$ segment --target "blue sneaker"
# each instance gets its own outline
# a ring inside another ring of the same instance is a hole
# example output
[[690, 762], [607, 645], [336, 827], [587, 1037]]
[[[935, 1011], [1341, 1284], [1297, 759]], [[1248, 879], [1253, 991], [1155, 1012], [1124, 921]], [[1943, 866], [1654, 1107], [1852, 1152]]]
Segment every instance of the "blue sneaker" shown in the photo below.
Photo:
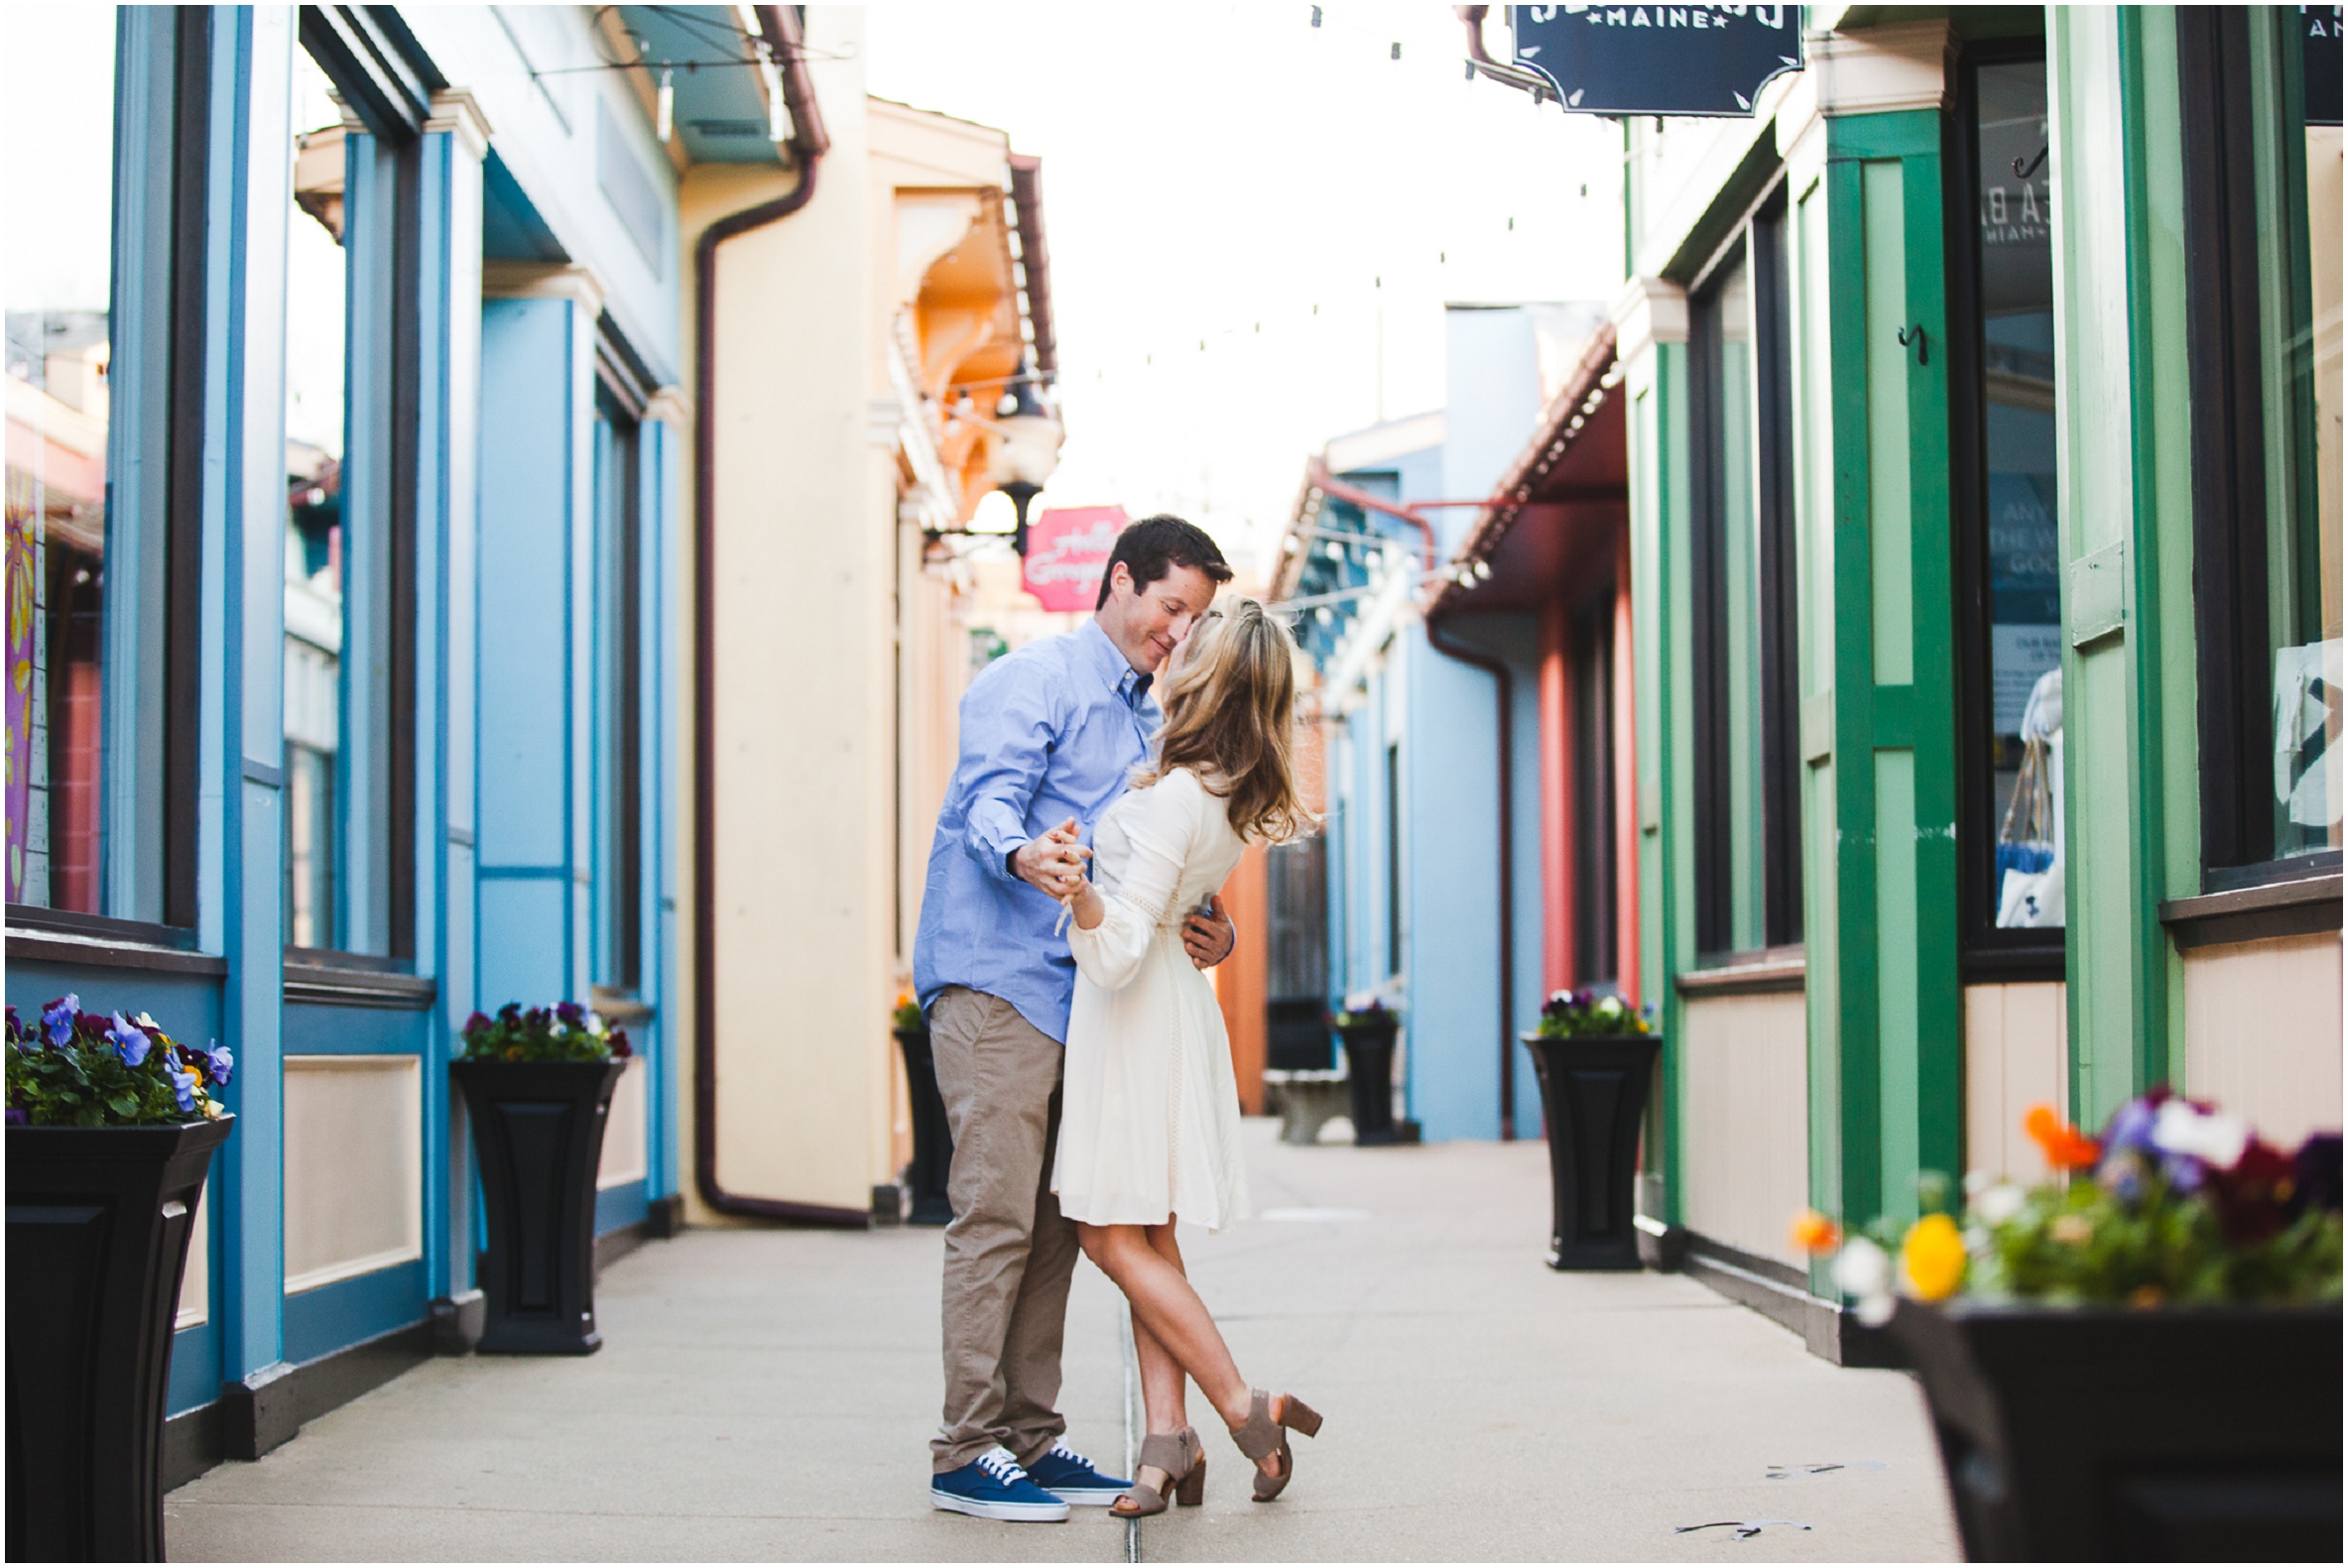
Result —
[[1071, 1505], [1107, 1507], [1131, 1488], [1131, 1482], [1103, 1476], [1089, 1460], [1056, 1440], [1028, 1470], [1029, 1479], [1046, 1491]]
[[955, 1471], [933, 1476], [930, 1497], [933, 1508], [989, 1519], [1016, 1521], [1062, 1521], [1069, 1517], [1069, 1505], [1034, 1483], [1009, 1451], [997, 1445]]

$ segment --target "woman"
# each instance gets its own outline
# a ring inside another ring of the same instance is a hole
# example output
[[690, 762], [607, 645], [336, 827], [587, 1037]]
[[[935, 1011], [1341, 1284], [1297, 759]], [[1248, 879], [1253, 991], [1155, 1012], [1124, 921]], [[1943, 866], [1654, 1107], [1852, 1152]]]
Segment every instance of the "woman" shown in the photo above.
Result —
[[1250, 1388], [1184, 1271], [1174, 1229], [1178, 1219], [1220, 1230], [1248, 1209], [1236, 1090], [1226, 1033], [1210, 984], [1190, 963], [1180, 940], [1183, 918], [1228, 879], [1249, 837], [1285, 842], [1305, 823], [1293, 781], [1290, 745], [1295, 703], [1294, 643], [1258, 602], [1246, 598], [1200, 622], [1177, 652], [1161, 699], [1166, 713], [1155, 762], [1105, 813], [1093, 833], [1095, 875], [1067, 899], [1077, 977], [1066, 1045], [1062, 1114], [1052, 1186], [1087, 1255], [1130, 1300], [1148, 1423], [1134, 1487], [1111, 1509], [1124, 1518], [1164, 1511], [1170, 1490], [1182, 1505], [1201, 1502], [1205, 1460], [1184, 1413], [1184, 1376], [1199, 1387], [1258, 1469], [1254, 1498], [1271, 1502], [1294, 1474], [1287, 1430], [1313, 1435], [1321, 1418], [1294, 1397]]

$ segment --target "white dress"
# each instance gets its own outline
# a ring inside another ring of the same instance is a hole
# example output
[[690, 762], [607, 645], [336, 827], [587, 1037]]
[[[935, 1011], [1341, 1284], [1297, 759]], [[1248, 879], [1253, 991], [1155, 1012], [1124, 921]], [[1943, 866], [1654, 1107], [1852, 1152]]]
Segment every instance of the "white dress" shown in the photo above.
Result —
[[1230, 826], [1226, 806], [1187, 770], [1176, 769], [1149, 787], [1130, 790], [1111, 805], [1094, 829], [1092, 872], [1106, 911], [1094, 929], [1066, 928], [1077, 971], [1064, 1058], [1063, 1103], [1051, 1187], [1065, 1216], [1091, 1224], [1161, 1224], [1172, 1217], [1220, 1230], [1249, 1211], [1235, 1078], [1225, 1026], [1210, 983], [1182, 947], [1182, 925], [1191, 909], [1220, 888], [1241, 859], [1243, 842]]

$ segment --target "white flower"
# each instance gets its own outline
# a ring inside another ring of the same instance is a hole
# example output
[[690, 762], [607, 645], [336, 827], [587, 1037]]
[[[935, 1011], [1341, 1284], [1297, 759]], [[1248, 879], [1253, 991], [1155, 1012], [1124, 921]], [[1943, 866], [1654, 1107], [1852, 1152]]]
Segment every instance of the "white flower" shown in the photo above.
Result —
[[551, 1033], [553, 1037], [559, 1038], [566, 1036], [569, 1031], [567, 1025], [557, 1018], [551, 1025]]
[[2219, 1170], [2231, 1169], [2240, 1160], [2250, 1139], [2250, 1128], [2241, 1118], [2220, 1112], [2205, 1114], [2184, 1101], [2171, 1098], [2161, 1105], [2150, 1137], [2154, 1145], [2165, 1152], [2191, 1156]]
[[1864, 1237], [1854, 1237], [1846, 1242], [1835, 1262], [1833, 1271], [1836, 1284], [1845, 1293], [1862, 1299], [1881, 1294], [1889, 1295], [1892, 1279], [1891, 1260], [1876, 1243]]
[[1623, 1013], [1624, 1007], [1619, 997], [1609, 995], [1598, 1003], [1596, 1010], [1601, 1016], [1614, 1017]]
[[1993, 1227], [2005, 1224], [2019, 1215], [2027, 1205], [2027, 1195], [2021, 1187], [2010, 1182], [2000, 1182], [1979, 1193], [1972, 1202], [1973, 1213], [1986, 1224]]
[[600, 1036], [605, 1033], [606, 1024], [599, 1014], [590, 1010], [585, 1017], [585, 1029], [591, 1035]]

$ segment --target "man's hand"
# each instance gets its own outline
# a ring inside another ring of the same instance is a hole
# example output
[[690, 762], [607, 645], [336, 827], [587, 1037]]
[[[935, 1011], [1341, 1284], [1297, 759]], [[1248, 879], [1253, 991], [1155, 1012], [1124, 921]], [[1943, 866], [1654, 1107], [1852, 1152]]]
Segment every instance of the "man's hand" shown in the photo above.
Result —
[[1220, 896], [1210, 897], [1211, 917], [1194, 912], [1186, 919], [1183, 935], [1184, 946], [1195, 967], [1202, 970], [1214, 967], [1229, 957], [1236, 944], [1236, 933]]
[[1084, 862], [1092, 852], [1078, 841], [1077, 822], [1073, 818], [1021, 846], [1012, 855], [1012, 870], [1016, 876], [1056, 901], [1074, 892], [1084, 880]]

